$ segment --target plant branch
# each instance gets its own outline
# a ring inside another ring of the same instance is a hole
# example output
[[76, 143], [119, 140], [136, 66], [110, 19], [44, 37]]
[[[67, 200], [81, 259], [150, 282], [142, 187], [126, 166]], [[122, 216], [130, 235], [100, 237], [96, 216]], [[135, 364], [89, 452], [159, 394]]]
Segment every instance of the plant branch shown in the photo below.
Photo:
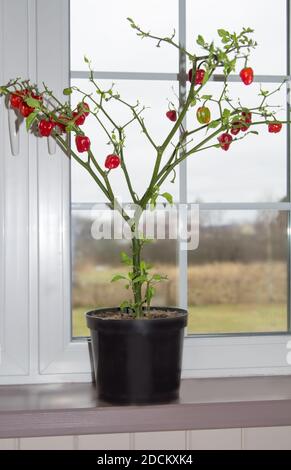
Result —
[[87, 171], [92, 177], [105, 195], [111, 203], [111, 199], [109, 193], [106, 188], [95, 173], [93, 171], [88, 162], [85, 162], [80, 158], [78, 156], [65, 141], [60, 135], [55, 135], [54, 137], [56, 141], [60, 146], [64, 153], [69, 153], [81, 166], [87, 170]]
[[127, 168], [126, 163], [124, 158], [124, 154], [122, 140], [123, 140], [122, 129], [118, 129], [119, 137], [120, 144], [119, 153], [121, 160], [121, 167], [123, 171], [128, 187], [130, 193], [133, 201], [135, 203], [139, 202], [138, 201], [135, 191], [133, 189], [130, 177]]
[[192, 61], [193, 61], [194, 57], [193, 55], [189, 53], [186, 49], [182, 47], [177, 43], [173, 41], [173, 40], [175, 36], [175, 29], [171, 37], [160, 37], [144, 31], [137, 25], [135, 23], [132, 18], [126, 18], [129, 22], [131, 27], [137, 31], [137, 35], [143, 38], [145, 38], [146, 37], [157, 41], [157, 47], [160, 47], [160, 44], [164, 42], [165, 43], [169, 44], [186, 54], [188, 58]]

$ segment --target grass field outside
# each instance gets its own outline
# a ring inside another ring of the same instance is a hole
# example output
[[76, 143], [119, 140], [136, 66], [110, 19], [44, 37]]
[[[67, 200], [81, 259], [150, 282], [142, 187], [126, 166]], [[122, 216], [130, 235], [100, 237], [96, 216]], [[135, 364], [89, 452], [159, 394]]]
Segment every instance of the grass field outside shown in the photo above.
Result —
[[[286, 305], [282, 304], [268, 304], [264, 305], [246, 304], [220, 304], [212, 305], [189, 306], [188, 334], [219, 333], [238, 333], [257, 332], [286, 331], [287, 325]], [[91, 307], [80, 307], [73, 310], [73, 337], [84, 336], [89, 336], [89, 331], [86, 326], [85, 317], [85, 312], [91, 309]]]
[[[244, 263], [240, 262], [220, 262], [208, 263], [200, 265], [190, 264], [188, 270], [189, 333], [236, 333], [286, 331], [287, 313], [287, 274], [286, 265], [278, 260], [271, 263], [265, 262]], [[91, 265], [78, 266], [74, 271], [73, 296], [73, 336], [87, 336], [88, 332], [85, 325], [84, 312], [96, 307], [117, 306], [128, 296], [128, 292], [124, 288], [124, 281], [111, 283], [112, 276], [118, 273], [126, 273], [125, 269], [118, 266], [95, 266]], [[158, 306], [177, 305], [178, 279], [178, 271], [175, 265], [162, 264], [155, 267], [158, 273], [166, 273], [170, 280], [159, 285], [153, 304]]]

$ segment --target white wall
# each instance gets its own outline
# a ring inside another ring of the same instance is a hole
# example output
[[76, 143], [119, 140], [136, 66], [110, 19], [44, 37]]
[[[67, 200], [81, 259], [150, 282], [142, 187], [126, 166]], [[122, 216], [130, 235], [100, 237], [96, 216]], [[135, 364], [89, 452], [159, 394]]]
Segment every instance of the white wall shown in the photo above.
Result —
[[0, 439], [0, 450], [291, 450], [291, 426], [286, 427], [279, 427], [238, 429], [225, 429], [182, 431], [158, 432], [93, 435], [44, 437], [12, 439]]

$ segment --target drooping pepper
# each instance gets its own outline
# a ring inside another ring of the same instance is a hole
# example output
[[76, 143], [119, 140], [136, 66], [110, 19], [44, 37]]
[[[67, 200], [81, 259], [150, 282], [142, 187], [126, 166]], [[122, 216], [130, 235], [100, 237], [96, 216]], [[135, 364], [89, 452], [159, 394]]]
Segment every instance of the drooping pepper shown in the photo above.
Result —
[[110, 170], [113, 169], [117, 168], [120, 164], [120, 158], [118, 155], [114, 154], [111, 154], [107, 156], [105, 162], [105, 167]]
[[211, 113], [209, 108], [204, 106], [197, 108], [197, 112], [196, 115], [197, 119], [200, 124], [207, 124], [210, 122], [211, 118]]
[[82, 153], [83, 152], [87, 152], [90, 148], [91, 143], [89, 138], [87, 136], [78, 135], [75, 139], [76, 145], [78, 152]]

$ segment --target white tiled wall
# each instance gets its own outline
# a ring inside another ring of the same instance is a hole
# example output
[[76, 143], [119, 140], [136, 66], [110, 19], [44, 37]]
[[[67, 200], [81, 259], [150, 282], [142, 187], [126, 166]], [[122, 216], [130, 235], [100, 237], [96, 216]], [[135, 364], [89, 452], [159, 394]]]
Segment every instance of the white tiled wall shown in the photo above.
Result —
[[94, 435], [85, 435], [77, 437], [77, 449], [80, 450], [127, 450], [132, 448], [131, 443], [131, 435], [125, 433], [123, 434], [116, 434]]
[[16, 439], [0, 439], [0, 450], [17, 450], [18, 448], [18, 440]]
[[157, 432], [135, 433], [134, 436], [134, 448], [138, 450], [157, 450], [161, 449], [166, 450], [176, 449], [177, 450], [184, 450], [187, 448], [186, 439], [186, 431], [169, 431], [167, 432]]
[[0, 439], [0, 450], [13, 450], [22, 449], [43, 450], [47, 449], [52, 450], [68, 449], [83, 450], [131, 450], [135, 449], [140, 450], [181, 450], [185, 449], [196, 450], [214, 450], [251, 449], [255, 450], [266, 449], [291, 450], [291, 426], [284, 427], [257, 428], [239, 429], [227, 429], [184, 431], [154, 432], [127, 434], [116, 434], [94, 435], [47, 437], [13, 439]]
[[243, 430], [243, 440], [244, 448], [250, 450], [291, 450], [291, 426], [287, 427], [280, 427], [258, 428], [251, 428]]
[[48, 437], [26, 438], [20, 439], [19, 449], [24, 450], [53, 450], [51, 449], [58, 450], [74, 450], [74, 436], [56, 436], [54, 437]]
[[189, 449], [194, 450], [238, 450], [242, 448], [242, 429], [216, 429], [214, 430], [197, 430], [189, 432]]

